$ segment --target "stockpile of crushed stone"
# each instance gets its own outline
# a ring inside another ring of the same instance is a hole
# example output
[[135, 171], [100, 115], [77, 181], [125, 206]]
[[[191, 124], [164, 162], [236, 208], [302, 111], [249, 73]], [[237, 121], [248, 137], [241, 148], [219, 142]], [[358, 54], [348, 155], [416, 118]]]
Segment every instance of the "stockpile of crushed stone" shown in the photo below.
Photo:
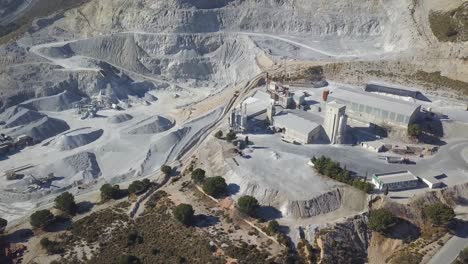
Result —
[[2, 131], [6, 134], [14, 137], [21, 135], [27, 135], [31, 137], [36, 141], [41, 141], [45, 139], [50, 138], [68, 130], [70, 128], [66, 122], [62, 120], [48, 117], [49, 116], [45, 116], [41, 118], [26, 125], [17, 127], [12, 129], [9, 129]]
[[175, 122], [164, 117], [157, 115], [156, 116], [146, 119], [136, 124], [134, 128], [128, 130], [128, 134], [136, 135], [141, 134], [153, 134], [162, 132], [167, 130], [173, 127], [175, 123]]
[[153, 102], [158, 100], [157, 97], [156, 97], [153, 95], [149, 93], [145, 93], [144, 97], [143, 99], [149, 102]]
[[74, 149], [91, 143], [95, 141], [101, 137], [103, 133], [103, 129], [81, 129], [76, 131], [62, 135], [59, 138], [55, 139], [54, 145], [61, 151]]
[[162, 137], [149, 147], [146, 158], [143, 162], [142, 165], [143, 172], [151, 171], [158, 168], [162, 165], [167, 162], [170, 157], [172, 152], [186, 135], [190, 132], [191, 128], [187, 127], [184, 127], [168, 134]]
[[112, 116], [108, 118], [108, 122], [110, 123], [117, 124], [125, 122], [130, 120], [133, 119], [133, 116], [129, 114], [118, 114], [113, 116]]
[[83, 177], [82, 180], [91, 180], [101, 176], [101, 171], [96, 158], [95, 154], [90, 152], [82, 152], [77, 154], [67, 157], [62, 160], [63, 164], [73, 169], [76, 173], [80, 173]]
[[9, 117], [5, 122], [4, 128], [11, 128], [19, 126], [26, 125], [32, 122], [42, 118], [46, 116], [36, 111], [35, 111], [21, 107], [13, 107], [16, 109], [12, 110], [16, 113]]
[[67, 90], [57, 95], [38, 98], [27, 101], [21, 104], [22, 105], [28, 108], [39, 111], [61, 111], [73, 108], [76, 103], [83, 98], [73, 92]]

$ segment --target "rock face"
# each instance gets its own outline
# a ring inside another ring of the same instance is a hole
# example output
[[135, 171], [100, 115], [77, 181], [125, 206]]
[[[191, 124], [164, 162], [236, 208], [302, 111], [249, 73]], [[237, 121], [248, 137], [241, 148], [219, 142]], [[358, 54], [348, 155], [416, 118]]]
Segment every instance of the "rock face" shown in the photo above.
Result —
[[360, 215], [353, 218], [348, 219], [341, 223], [336, 224], [333, 228], [320, 232], [317, 238], [317, 243], [321, 249], [321, 263], [367, 263], [367, 251], [370, 241], [372, 232], [367, 227], [367, 217], [363, 215]]
[[338, 189], [317, 196], [312, 199], [304, 201], [288, 201], [286, 209], [286, 216], [297, 218], [305, 218], [319, 215], [328, 213], [336, 210], [340, 208], [342, 204], [342, 190]]

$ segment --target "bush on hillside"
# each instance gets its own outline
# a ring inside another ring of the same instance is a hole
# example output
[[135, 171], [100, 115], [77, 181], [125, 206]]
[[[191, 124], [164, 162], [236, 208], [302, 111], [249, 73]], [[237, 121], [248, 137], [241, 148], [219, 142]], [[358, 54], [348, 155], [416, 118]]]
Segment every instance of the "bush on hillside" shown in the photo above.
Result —
[[192, 179], [195, 183], [199, 184], [204, 182], [205, 178], [205, 174], [206, 174], [204, 170], [199, 168], [198, 168], [194, 170], [193, 170], [191, 174], [192, 174]]
[[123, 197], [128, 194], [125, 191], [120, 189], [119, 185], [115, 185], [113, 186], [109, 184], [103, 184], [100, 189], [101, 193], [101, 199], [102, 201], [106, 201], [112, 199], [119, 199]]
[[221, 176], [217, 176], [215, 177], [207, 178], [204, 183], [203, 186], [203, 191], [209, 195], [213, 196], [214, 197], [219, 197], [223, 195], [227, 192], [227, 185], [224, 178], [220, 177]]
[[143, 179], [142, 181], [138, 180], [134, 181], [129, 185], [128, 190], [129, 193], [138, 195], [143, 193], [147, 191], [151, 185], [151, 182], [147, 179]]
[[65, 192], [55, 198], [55, 208], [56, 208], [61, 211], [70, 215], [74, 215], [76, 213], [77, 209], [77, 205], [75, 201], [74, 197], [71, 193], [67, 192]]
[[371, 210], [369, 214], [369, 221], [368, 225], [370, 229], [375, 231], [378, 232], [383, 232], [395, 223], [395, 220], [393, 214], [387, 210], [382, 208], [382, 209]]
[[194, 214], [194, 211], [192, 206], [188, 204], [180, 204], [174, 208], [173, 213], [175, 218], [180, 222], [185, 225], [190, 225], [192, 222]]
[[55, 218], [54, 216], [49, 210], [45, 209], [46, 210], [41, 210], [37, 211], [30, 216], [30, 224], [35, 228], [39, 228], [44, 229], [51, 225], [54, 222]]
[[172, 167], [171, 167], [167, 165], [163, 165], [161, 168], [161, 170], [166, 176], [171, 174], [172, 170]]
[[214, 136], [219, 139], [221, 139], [223, 136], [223, 132], [220, 130], [216, 132]]
[[58, 242], [49, 240], [48, 238], [42, 238], [40, 241], [40, 246], [41, 244], [42, 248], [46, 249], [47, 253], [50, 255], [56, 254], [60, 254], [64, 252], [65, 250], [63, 246]]
[[259, 203], [258, 203], [257, 199], [251, 196], [243, 196], [239, 198], [238, 203], [238, 207], [239, 211], [247, 215], [251, 216], [255, 216], [256, 212], [259, 207]]
[[275, 234], [279, 232], [279, 227], [280, 227], [278, 222], [275, 220], [273, 220], [269, 222], [267, 228], [267, 234], [270, 235], [270, 236]]
[[440, 203], [436, 203], [426, 206], [423, 211], [425, 216], [429, 218], [432, 223], [436, 225], [445, 225], [449, 223], [455, 216], [455, 214], [454, 210], [450, 207], [444, 204], [439, 202]]

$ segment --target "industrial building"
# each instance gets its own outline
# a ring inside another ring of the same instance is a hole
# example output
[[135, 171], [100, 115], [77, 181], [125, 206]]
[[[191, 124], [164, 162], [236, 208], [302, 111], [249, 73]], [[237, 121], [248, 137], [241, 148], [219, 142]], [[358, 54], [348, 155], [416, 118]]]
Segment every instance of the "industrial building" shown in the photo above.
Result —
[[283, 112], [273, 117], [273, 125], [282, 131], [284, 135], [284, 139], [287, 141], [295, 142], [303, 144], [309, 144], [313, 143], [317, 141], [321, 138], [322, 126], [310, 120], [301, 117], [293, 113], [287, 113]]
[[425, 177], [420, 177], [422, 181], [428, 185], [428, 187], [432, 189], [439, 188], [443, 187], [444, 184], [435, 177], [433, 176], [423, 176]]
[[411, 90], [407, 88], [404, 89], [393, 86], [376, 83], [368, 83], [365, 87], [365, 91], [368, 92], [373, 92], [382, 93], [400, 96], [409, 97], [416, 99], [422, 99], [423, 95], [419, 91], [411, 89]]
[[406, 128], [417, 119], [419, 113], [421, 108], [421, 105], [371, 93], [341, 88], [336, 90], [328, 96], [328, 101], [335, 101], [346, 106], [346, 112], [349, 118], [368, 123], [371, 123], [379, 126], [390, 125]]
[[324, 128], [330, 142], [330, 143], [334, 144], [338, 143], [342, 143], [345, 131], [347, 125], [346, 106], [335, 102], [330, 102], [326, 104]]
[[372, 182], [376, 187], [376, 189], [383, 190], [387, 189], [391, 191], [408, 189], [418, 187], [419, 179], [413, 174], [409, 171], [398, 171], [396, 172], [374, 174], [372, 177]]
[[366, 149], [370, 151], [378, 153], [386, 151], [387, 149], [384, 143], [377, 141], [369, 141], [367, 142], [361, 142], [361, 146], [365, 149]]
[[304, 93], [295, 93], [291, 92], [289, 87], [276, 82], [271, 81], [267, 80], [267, 91], [270, 95], [270, 97], [275, 105], [277, 105], [287, 109], [301, 108], [305, 102], [305, 97], [306, 97]]

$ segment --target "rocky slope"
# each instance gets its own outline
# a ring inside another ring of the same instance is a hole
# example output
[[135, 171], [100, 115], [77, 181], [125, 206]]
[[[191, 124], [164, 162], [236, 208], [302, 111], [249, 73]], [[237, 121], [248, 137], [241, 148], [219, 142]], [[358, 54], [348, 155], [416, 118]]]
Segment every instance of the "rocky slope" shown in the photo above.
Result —
[[[266, 55], [296, 59], [345, 60], [364, 58], [378, 61], [397, 56], [400, 52], [407, 62], [402, 68], [416, 68], [428, 71], [441, 70], [442, 74], [461, 79], [467, 64], [458, 58], [466, 57], [467, 49], [461, 44], [452, 45], [440, 44], [427, 29], [431, 5], [418, 1], [403, 0], [379, 1], [374, 0], [356, 1], [336, 1], [314, 0], [248, 1], [234, 0], [230, 1], [142, 0], [138, 1], [122, 0], [94, 0], [68, 11], [63, 15], [37, 21], [23, 38], [0, 47], [0, 89], [4, 92], [0, 98], [3, 108], [34, 97], [56, 94], [68, 89], [77, 89], [83, 95], [88, 95], [110, 86], [121, 97], [135, 92], [140, 87], [133, 87], [127, 82], [129, 78], [153, 82], [157, 85], [178, 84], [186, 88], [209, 87], [217, 89], [248, 79], [260, 71], [255, 58]], [[34, 45], [62, 41], [70, 41], [39, 47]], [[108, 76], [84, 69], [105, 70]], [[123, 72], [115, 74], [116, 69], [109, 70], [109, 62]], [[352, 70], [359, 70], [361, 66], [352, 64]], [[157, 88], [147, 84], [145, 89]], [[123, 91], [118, 87], [129, 87]], [[68, 70], [60, 71], [64, 67]]]

